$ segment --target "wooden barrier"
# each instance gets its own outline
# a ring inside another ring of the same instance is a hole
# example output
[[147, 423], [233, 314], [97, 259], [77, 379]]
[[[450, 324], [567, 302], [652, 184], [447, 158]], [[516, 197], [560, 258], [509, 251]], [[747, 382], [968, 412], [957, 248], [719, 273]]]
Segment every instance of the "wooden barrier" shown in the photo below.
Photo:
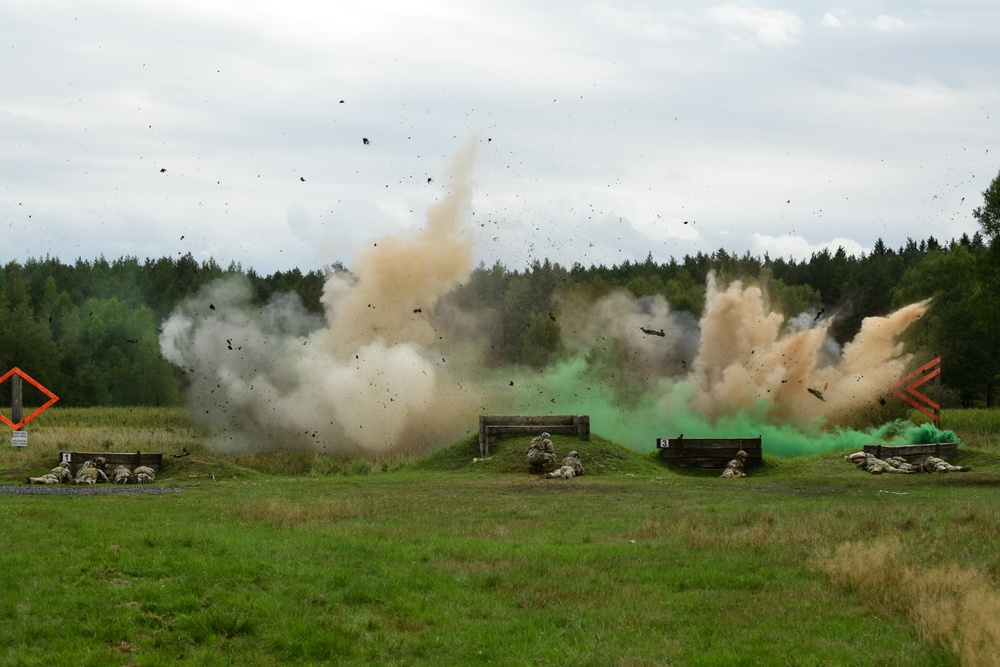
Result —
[[162, 465], [162, 453], [143, 453], [138, 451], [133, 453], [60, 452], [60, 462], [67, 460], [70, 464], [71, 473], [75, 476], [82, 464], [88, 460], [94, 460], [99, 457], [104, 457], [105, 461], [104, 470], [109, 477], [117, 466], [124, 465], [133, 470], [139, 466], [146, 466], [158, 473]]
[[748, 454], [744, 467], [748, 469], [760, 465], [762, 461], [762, 440], [760, 436], [753, 438], [686, 438], [682, 436], [677, 438], [657, 438], [657, 448], [661, 450], [661, 456], [666, 463], [684, 467], [716, 468], [721, 469], [736, 457], [736, 453], [741, 449]]
[[884, 445], [876, 443], [863, 446], [863, 451], [867, 454], [871, 454], [880, 459], [898, 456], [911, 463], [932, 456], [947, 459], [957, 453], [957, 443], [937, 443], [910, 445]]
[[480, 454], [484, 457], [488, 455], [491, 447], [499, 437], [507, 435], [538, 435], [544, 431], [550, 434], [574, 435], [585, 441], [590, 440], [590, 421], [588, 415], [481, 415], [479, 419], [479, 442]]

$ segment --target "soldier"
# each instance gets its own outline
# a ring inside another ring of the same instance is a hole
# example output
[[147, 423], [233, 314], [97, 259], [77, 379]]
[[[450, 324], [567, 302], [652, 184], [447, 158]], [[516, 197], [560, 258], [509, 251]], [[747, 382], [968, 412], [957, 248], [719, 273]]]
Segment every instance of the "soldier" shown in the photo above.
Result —
[[549, 433], [544, 432], [539, 436], [533, 438], [526, 452], [530, 472], [545, 472], [552, 471], [556, 466], [556, 458], [553, 445]]
[[914, 472], [919, 471], [919, 467], [910, 463], [900, 456], [895, 456], [885, 459], [885, 462], [891, 466], [900, 470]]
[[67, 461], [63, 461], [48, 473], [39, 477], [29, 477], [25, 478], [25, 484], [57, 484], [72, 481], [72, 475]]
[[929, 457], [917, 468], [927, 472], [967, 472], [971, 470], [967, 467], [963, 466], [955, 466], [946, 462], [942, 459], [937, 457]]
[[556, 478], [569, 479], [584, 474], [584, 468], [577, 451], [571, 451], [568, 456], [563, 459], [559, 468], [550, 472], [545, 475], [546, 478]]
[[115, 468], [112, 477], [112, 481], [116, 484], [127, 484], [132, 482], [132, 471], [126, 466], [120, 465]]
[[726, 466], [721, 476], [723, 478], [743, 478], [747, 476], [744, 470], [744, 465], [748, 456], [746, 452], [741, 449], [736, 454], [736, 458], [730, 461]]
[[908, 464], [906, 469], [896, 467], [887, 462], [880, 459], [871, 454], [866, 453], [862, 451], [845, 456], [845, 459], [854, 463], [859, 467], [873, 474], [893, 473], [900, 474], [908, 474], [916, 471], [915, 467]]
[[[89, 460], [84, 462], [83, 466], [79, 469], [73, 482], [75, 484], [94, 484], [100, 482], [109, 482], [108, 478], [104, 471], [98, 467], [95, 462]], [[101, 460], [103, 457], [99, 457]]]
[[140, 484], [150, 484], [155, 482], [155, 473], [149, 466], [137, 466], [134, 471], [134, 475], [135, 483]]

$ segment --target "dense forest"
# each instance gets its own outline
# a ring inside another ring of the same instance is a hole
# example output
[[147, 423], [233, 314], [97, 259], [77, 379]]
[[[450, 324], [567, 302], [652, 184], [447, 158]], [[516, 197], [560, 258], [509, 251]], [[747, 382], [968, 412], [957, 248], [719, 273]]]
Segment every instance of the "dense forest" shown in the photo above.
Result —
[[[492, 313], [490, 362], [542, 367], [561, 355], [560, 338], [555, 317], [556, 295], [574, 292], [592, 301], [618, 287], [638, 297], [663, 294], [673, 310], [701, 315], [708, 273], [713, 270], [723, 280], [752, 280], [765, 285], [773, 308], [791, 317], [802, 312], [836, 314], [832, 333], [842, 345], [856, 334], [864, 317], [885, 315], [898, 307], [933, 296], [931, 312], [913, 329], [909, 349], [924, 361], [941, 354], [945, 406], [993, 405], [1000, 368], [1000, 177], [996, 177], [974, 214], [983, 231], [943, 243], [931, 236], [891, 249], [879, 238], [870, 254], [858, 257], [823, 250], [802, 261], [733, 255], [722, 250], [657, 264], [653, 258], [611, 266], [563, 266], [545, 260], [521, 269], [482, 265], [449, 297], [458, 305]], [[224, 269], [212, 261], [199, 263], [190, 254], [176, 258], [76, 260], [72, 265], [50, 257], [7, 263], [0, 271], [0, 374], [15, 365], [58, 393], [62, 405], [167, 405], [181, 403], [179, 376], [159, 351], [159, 328], [176, 306], [208, 283], [226, 276], [244, 276], [252, 287], [254, 302], [263, 306], [274, 293], [295, 293], [308, 311], [320, 313], [325, 272], [292, 270], [263, 276], [234, 264]], [[339, 264], [327, 270], [345, 271]]]

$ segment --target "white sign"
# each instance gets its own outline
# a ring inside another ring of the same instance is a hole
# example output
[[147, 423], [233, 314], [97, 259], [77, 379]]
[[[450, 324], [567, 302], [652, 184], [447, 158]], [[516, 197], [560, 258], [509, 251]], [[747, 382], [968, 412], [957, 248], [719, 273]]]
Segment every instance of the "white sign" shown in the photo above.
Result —
[[14, 431], [12, 435], [11, 445], [15, 447], [23, 447], [27, 446], [28, 442], [28, 431]]

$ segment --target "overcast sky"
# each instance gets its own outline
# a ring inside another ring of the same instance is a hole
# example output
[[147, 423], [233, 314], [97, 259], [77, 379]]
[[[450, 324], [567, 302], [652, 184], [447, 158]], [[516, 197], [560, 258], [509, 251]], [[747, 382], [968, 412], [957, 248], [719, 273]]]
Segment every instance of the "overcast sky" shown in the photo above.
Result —
[[567, 266], [676, 257], [716, 249], [804, 258], [824, 246], [865, 253], [880, 236], [892, 248], [929, 235], [945, 240], [978, 230], [971, 213], [1000, 167], [1000, 4], [992, 0], [797, 2], [572, 2], [561, 0], [488, 2], [435, 0], [336, 2], [225, 0], [118, 1], [0, 0], [0, 262], [52, 255], [63, 260], [192, 255], [267, 272], [350, 261], [357, 244], [422, 223], [427, 206], [444, 195], [447, 159], [467, 141], [478, 141], [473, 209], [476, 260], [519, 268], [546, 256]]

